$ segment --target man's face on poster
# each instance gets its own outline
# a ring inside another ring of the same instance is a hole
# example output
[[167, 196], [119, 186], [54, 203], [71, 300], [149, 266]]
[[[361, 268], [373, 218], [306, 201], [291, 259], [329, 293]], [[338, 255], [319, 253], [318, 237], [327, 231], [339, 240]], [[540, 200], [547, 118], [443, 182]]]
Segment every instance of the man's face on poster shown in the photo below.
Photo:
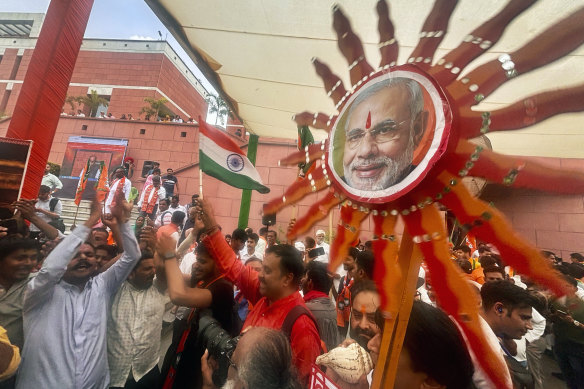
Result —
[[357, 101], [349, 114], [345, 130], [345, 139], [343, 159], [344, 178], [348, 185], [359, 190], [371, 191], [382, 190], [394, 185], [407, 176], [413, 167], [412, 163], [414, 151], [420, 142], [426, 128], [428, 114], [423, 109], [423, 97], [421, 92], [417, 97], [418, 105], [421, 109], [413, 110], [414, 95], [404, 82], [383, 87], [361, 101]]

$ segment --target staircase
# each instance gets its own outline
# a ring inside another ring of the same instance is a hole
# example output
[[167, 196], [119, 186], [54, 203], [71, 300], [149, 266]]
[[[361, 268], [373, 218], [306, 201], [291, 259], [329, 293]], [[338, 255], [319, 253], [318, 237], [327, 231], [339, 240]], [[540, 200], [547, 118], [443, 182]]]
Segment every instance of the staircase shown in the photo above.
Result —
[[[86, 200], [82, 200], [80, 203], [79, 209], [77, 210], [77, 205], [75, 204], [73, 199], [68, 199], [60, 198], [62, 205], [62, 212], [61, 216], [66, 226], [65, 235], [68, 235], [71, 231], [71, 227], [75, 219], [75, 215], [77, 211], [77, 217], [75, 224], [80, 225], [84, 223], [89, 217], [90, 213], [91, 201]], [[139, 214], [138, 208], [134, 207], [131, 214], [130, 221], [131, 225], [134, 225], [135, 221]]]

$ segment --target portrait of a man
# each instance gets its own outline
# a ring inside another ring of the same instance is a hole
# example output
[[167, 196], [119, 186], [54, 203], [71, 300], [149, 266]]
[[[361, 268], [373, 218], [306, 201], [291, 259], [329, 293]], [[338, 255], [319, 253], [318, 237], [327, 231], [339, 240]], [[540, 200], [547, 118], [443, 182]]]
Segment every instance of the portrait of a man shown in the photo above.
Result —
[[342, 178], [347, 185], [360, 191], [376, 191], [388, 188], [403, 180], [415, 167], [413, 163], [414, 152], [424, 136], [428, 122], [428, 112], [424, 108], [424, 97], [422, 88], [418, 82], [412, 79], [403, 77], [394, 77], [383, 80], [360, 91], [346, 112], [344, 123], [344, 132], [342, 127], [337, 127], [340, 136], [344, 136], [344, 145], [337, 143], [337, 151], [340, 152], [342, 146]]

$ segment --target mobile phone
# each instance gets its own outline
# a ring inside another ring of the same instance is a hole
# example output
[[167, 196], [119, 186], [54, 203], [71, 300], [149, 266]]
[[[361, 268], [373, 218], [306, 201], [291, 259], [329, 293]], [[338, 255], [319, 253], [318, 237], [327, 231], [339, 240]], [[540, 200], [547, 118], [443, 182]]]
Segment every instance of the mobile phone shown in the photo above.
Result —
[[325, 254], [324, 247], [319, 247], [317, 248], [311, 249], [308, 253], [308, 257], [311, 258], [315, 258], [317, 257]]
[[11, 218], [12, 219], [8, 219], [0, 220], [0, 227], [4, 227], [8, 230], [6, 231], [8, 235], [15, 234], [18, 232], [18, 227], [17, 222], [15, 219]]

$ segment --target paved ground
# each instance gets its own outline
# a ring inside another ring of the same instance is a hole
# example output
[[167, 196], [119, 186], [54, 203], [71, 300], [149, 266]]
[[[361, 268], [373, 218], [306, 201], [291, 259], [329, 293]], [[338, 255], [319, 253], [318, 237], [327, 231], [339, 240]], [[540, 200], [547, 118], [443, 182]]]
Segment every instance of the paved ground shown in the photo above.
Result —
[[545, 388], [548, 389], [567, 389], [566, 383], [553, 376], [552, 377], [552, 372], [561, 372], [557, 364], [554, 359], [552, 359], [549, 355], [545, 354], [543, 360], [543, 364], [546, 375]]

